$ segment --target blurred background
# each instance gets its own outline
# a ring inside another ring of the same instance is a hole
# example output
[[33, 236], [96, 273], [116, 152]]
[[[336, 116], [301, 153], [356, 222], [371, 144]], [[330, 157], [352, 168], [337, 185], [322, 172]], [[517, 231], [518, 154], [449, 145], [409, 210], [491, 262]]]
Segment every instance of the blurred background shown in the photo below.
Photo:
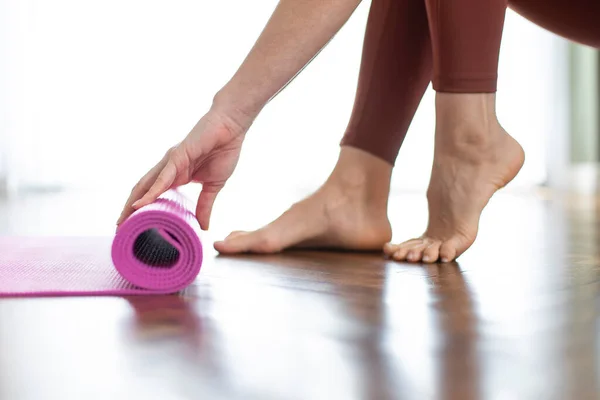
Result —
[[[129, 189], [148, 168], [161, 158], [166, 149], [184, 137], [210, 105], [214, 93], [229, 79], [249, 50], [276, 5], [278, 0], [205, 2], [192, 0], [159, 1], [123, 0], [86, 1], [66, 0], [0, 0], [0, 179], [2, 192], [10, 196], [28, 192], [93, 189], [123, 201]], [[522, 143], [527, 155], [526, 165], [511, 186], [512, 190], [528, 190], [544, 186], [561, 189], [595, 190], [598, 155], [598, 52], [570, 44], [508, 11], [501, 56], [498, 104], [502, 124]], [[259, 199], [270, 192], [284, 192], [297, 200], [320, 185], [336, 161], [339, 141], [349, 118], [354, 97], [369, 3], [365, 1], [331, 44], [259, 117], [249, 134], [238, 170], [222, 195], [221, 203], [233, 204], [241, 197]], [[395, 170], [392, 189], [397, 192], [425, 193], [432, 161], [434, 124], [433, 91], [429, 89], [413, 122]]]

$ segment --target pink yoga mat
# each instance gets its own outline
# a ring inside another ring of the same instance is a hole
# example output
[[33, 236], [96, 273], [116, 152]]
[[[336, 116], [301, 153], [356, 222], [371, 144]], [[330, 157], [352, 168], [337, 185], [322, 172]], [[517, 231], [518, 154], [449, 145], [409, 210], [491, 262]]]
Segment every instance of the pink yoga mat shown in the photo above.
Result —
[[137, 211], [122, 224], [113, 239], [108, 238], [6, 237], [0, 238], [0, 296], [45, 296], [165, 294], [179, 292], [191, 284], [200, 272], [203, 254], [199, 236], [200, 228], [193, 213], [189, 209], [185, 198], [176, 191], [169, 191], [155, 202]]

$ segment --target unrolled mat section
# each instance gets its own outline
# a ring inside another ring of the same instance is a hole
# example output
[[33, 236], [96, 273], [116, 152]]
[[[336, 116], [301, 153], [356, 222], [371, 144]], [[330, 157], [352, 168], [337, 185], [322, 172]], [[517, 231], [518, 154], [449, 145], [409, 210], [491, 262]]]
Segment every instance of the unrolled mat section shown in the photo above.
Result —
[[199, 234], [200, 228], [184, 197], [173, 189], [153, 203], [137, 211], [121, 225], [114, 238], [14, 237], [0, 237], [0, 296], [51, 296], [163, 294], [179, 292], [191, 284], [200, 272], [203, 256]]

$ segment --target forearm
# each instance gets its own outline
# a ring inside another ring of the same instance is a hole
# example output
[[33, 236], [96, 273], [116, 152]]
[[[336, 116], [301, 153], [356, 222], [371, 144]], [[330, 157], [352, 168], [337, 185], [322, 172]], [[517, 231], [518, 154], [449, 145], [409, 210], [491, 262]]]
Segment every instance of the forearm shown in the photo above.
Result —
[[252, 118], [310, 62], [341, 28], [359, 4], [361, 0], [281, 0], [252, 49], [240, 67], [231, 79], [215, 96], [214, 106], [229, 112], [236, 112]]

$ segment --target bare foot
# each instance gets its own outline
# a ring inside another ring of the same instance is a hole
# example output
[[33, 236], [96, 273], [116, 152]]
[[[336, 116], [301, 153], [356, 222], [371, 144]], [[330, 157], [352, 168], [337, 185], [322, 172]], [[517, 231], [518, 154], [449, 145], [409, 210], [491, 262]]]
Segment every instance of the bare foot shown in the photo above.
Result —
[[469, 248], [476, 239], [480, 216], [484, 208], [494, 193], [514, 179], [524, 163], [524, 153], [522, 148], [500, 125], [495, 116], [493, 95], [443, 95], [438, 94], [436, 99], [437, 117], [436, 138], [434, 160], [428, 193], [429, 223], [426, 231], [421, 237], [407, 241], [399, 245], [389, 243], [384, 246], [385, 254], [397, 261], [424, 262], [449, 262], [454, 260]]
[[265, 227], [253, 232], [233, 232], [224, 241], [216, 242], [214, 246], [217, 251], [224, 254], [245, 253], [273, 253], [292, 247], [329, 248], [365, 251], [381, 249], [383, 245], [391, 239], [391, 228], [387, 215], [387, 203], [392, 166], [376, 157], [358, 149], [343, 146], [337, 165], [328, 180], [317, 192], [293, 206], [280, 217]]

